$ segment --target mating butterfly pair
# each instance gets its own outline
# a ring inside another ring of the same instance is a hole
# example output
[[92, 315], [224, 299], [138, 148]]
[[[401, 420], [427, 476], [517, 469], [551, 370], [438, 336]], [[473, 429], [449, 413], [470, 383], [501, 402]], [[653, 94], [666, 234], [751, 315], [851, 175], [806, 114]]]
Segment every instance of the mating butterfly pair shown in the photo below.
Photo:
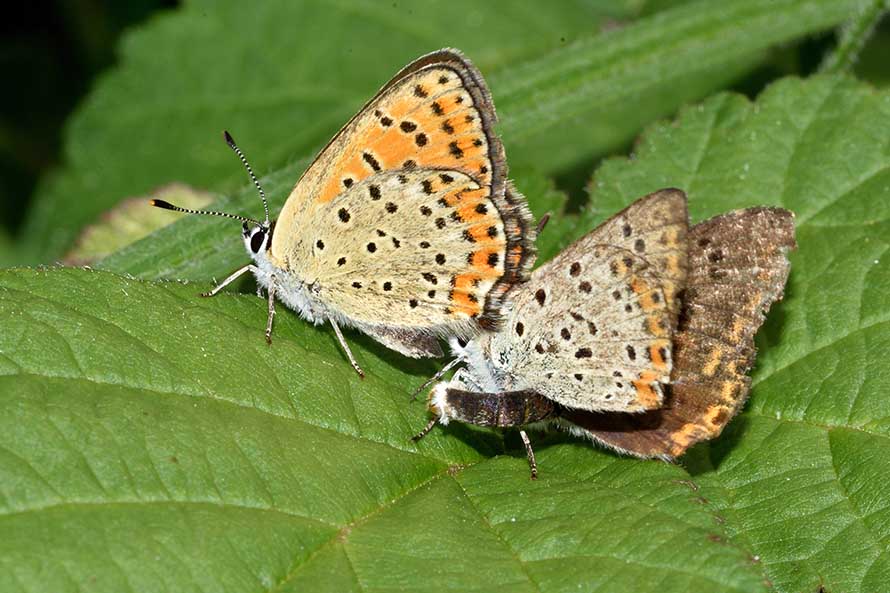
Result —
[[[778, 209], [751, 209], [731, 213], [689, 228], [684, 193], [665, 189], [637, 202], [565, 250], [531, 276], [536, 230], [524, 198], [509, 183], [503, 147], [493, 128], [497, 117], [482, 74], [456, 50], [443, 50], [420, 58], [402, 70], [330, 141], [294, 187], [277, 220], [271, 222], [263, 190], [229, 134], [226, 140], [245, 165], [263, 200], [266, 215], [262, 221], [220, 212], [187, 210], [156, 199], [155, 207], [229, 217], [243, 221], [243, 238], [254, 263], [242, 267], [206, 295], [211, 296], [244, 273], [252, 272], [268, 293], [269, 313], [265, 336], [270, 341], [276, 298], [314, 324], [330, 323], [353, 368], [364, 375], [342, 334], [341, 326], [353, 327], [409, 357], [442, 356], [438, 338], [449, 338], [458, 357], [433, 379], [460, 362], [468, 365], [431, 391], [430, 404], [434, 417], [417, 439], [439, 422], [455, 420], [490, 426], [517, 426], [547, 420], [622, 451], [641, 456], [675, 457], [693, 443], [717, 435], [743, 402], [750, 384], [746, 374], [754, 358], [753, 337], [769, 305], [780, 296], [789, 267], [784, 253], [794, 246], [792, 214]], [[522, 432], [534, 478], [537, 466], [526, 434]]]

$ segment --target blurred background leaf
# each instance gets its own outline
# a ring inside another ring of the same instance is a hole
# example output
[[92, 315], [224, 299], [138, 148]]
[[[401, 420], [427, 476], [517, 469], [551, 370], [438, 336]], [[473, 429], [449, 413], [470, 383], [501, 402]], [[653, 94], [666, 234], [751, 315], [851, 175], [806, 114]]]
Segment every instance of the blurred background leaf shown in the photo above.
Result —
[[[560, 187], [577, 196], [581, 183], [574, 171], [588, 171], [596, 159], [628, 142], [644, 123], [673, 112], [679, 105], [737, 81], [767, 65], [775, 48], [843, 23], [859, 0], [735, 0], [714, 5], [708, 2], [575, 2], [536, 4], [501, 4], [451, 0], [420, 5], [364, 2], [265, 2], [246, 8], [242, 3], [191, 2], [126, 35], [119, 49], [121, 66], [104, 77], [68, 124], [62, 169], [40, 180], [35, 200], [18, 235], [18, 262], [52, 261], [69, 248], [79, 230], [124, 197], [143, 195], [173, 180], [220, 193], [243, 186], [243, 174], [219, 139], [220, 129], [231, 129], [262, 173], [308, 159], [357, 108], [397, 69], [421, 53], [447, 45], [460, 47], [477, 62], [489, 79], [502, 116], [502, 129], [512, 163], [532, 165], [562, 178]], [[786, 69], [804, 70], [807, 64], [797, 63]]]
[[38, 180], [60, 165], [64, 121], [89, 90], [100, 72], [114, 64], [117, 39], [125, 28], [144, 21], [152, 14], [171, 8], [176, 4], [174, 0], [135, 0], [124, 2], [105, 0], [38, 0], [33, 2], [12, 3], [4, 7], [4, 17], [0, 22], [0, 67], [10, 84], [9, 91], [0, 95], [0, 228], [11, 234], [18, 230], [26, 215]]
[[[181, 218], [181, 214], [157, 208], [146, 208], [149, 197], [133, 197], [120, 202], [109, 211], [103, 214], [99, 221], [84, 227], [71, 249], [65, 255], [62, 262], [67, 265], [88, 265], [105, 258], [159, 229], [164, 227]], [[151, 197], [164, 200], [184, 208], [193, 209], [204, 209], [214, 200], [214, 196], [206, 192], [198, 191], [185, 185], [175, 183], [157, 189]]]

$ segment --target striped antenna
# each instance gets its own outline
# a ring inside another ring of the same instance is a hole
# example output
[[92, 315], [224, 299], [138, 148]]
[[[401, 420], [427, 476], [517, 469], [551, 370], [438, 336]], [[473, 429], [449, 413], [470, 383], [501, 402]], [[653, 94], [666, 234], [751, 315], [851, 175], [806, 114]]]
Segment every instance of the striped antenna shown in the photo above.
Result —
[[163, 200], [157, 199], [152, 199], [148, 202], [153, 206], [164, 209], [176, 211], [191, 214], [201, 214], [219, 216], [238, 220], [249, 223], [252, 223], [259, 226], [264, 226], [260, 222], [254, 219], [222, 212], [203, 210], [197, 210], [180, 207]]
[[248, 162], [243, 154], [228, 131], [224, 131], [224, 137], [226, 142], [239, 158], [257, 189], [259, 193], [263, 203], [265, 214], [265, 221], [263, 226], [268, 227], [270, 223], [269, 210], [265, 194], [258, 180]]

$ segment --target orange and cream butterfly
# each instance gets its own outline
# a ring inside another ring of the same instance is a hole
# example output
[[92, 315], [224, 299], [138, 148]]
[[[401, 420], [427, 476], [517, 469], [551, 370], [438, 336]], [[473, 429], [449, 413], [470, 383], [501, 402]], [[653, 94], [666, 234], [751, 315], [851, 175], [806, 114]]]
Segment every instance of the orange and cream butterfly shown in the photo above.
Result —
[[270, 341], [276, 298], [314, 324], [330, 323], [353, 368], [364, 376], [339, 328], [354, 327], [390, 348], [410, 357], [442, 356], [438, 337], [469, 337], [484, 330], [497, 329], [512, 288], [527, 279], [535, 257], [535, 226], [526, 202], [508, 180], [503, 146], [493, 128], [496, 118], [491, 96], [479, 71], [457, 50], [445, 49], [421, 57], [400, 71], [335, 135], [297, 182], [276, 221], [271, 221], [262, 188], [229, 133], [224, 134], [258, 188], [267, 214], [263, 221], [220, 212], [191, 210], [153, 199], [153, 206], [189, 213], [225, 216], [243, 221], [243, 239], [253, 262], [234, 272], [205, 296], [212, 296], [244, 273], [251, 272], [268, 293], [269, 313], [265, 337]]

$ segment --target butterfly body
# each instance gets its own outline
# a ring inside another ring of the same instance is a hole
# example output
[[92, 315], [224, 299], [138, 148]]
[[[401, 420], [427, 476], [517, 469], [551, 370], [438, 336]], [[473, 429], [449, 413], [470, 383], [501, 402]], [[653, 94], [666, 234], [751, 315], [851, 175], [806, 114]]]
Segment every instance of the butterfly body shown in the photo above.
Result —
[[298, 313], [301, 318], [317, 325], [324, 323], [328, 317], [335, 313], [325, 307], [324, 302], [320, 297], [320, 288], [317, 282], [293, 273], [289, 273], [278, 265], [265, 253], [253, 254], [255, 265], [254, 275], [258, 284], [267, 290], [273, 285], [276, 287], [276, 297], [290, 309]]

